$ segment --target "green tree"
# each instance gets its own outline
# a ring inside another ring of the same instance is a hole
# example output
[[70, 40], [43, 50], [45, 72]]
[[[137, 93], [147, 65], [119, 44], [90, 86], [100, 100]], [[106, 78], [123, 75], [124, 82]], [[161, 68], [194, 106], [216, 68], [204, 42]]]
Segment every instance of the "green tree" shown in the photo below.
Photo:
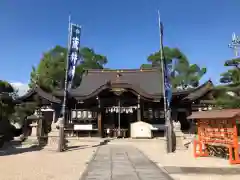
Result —
[[240, 58], [234, 58], [236, 59], [227, 60], [224, 65], [225, 66], [229, 68], [227, 71], [221, 74], [220, 83], [221, 81], [222, 85], [216, 87], [215, 91], [217, 92], [217, 105], [224, 108], [239, 108], [240, 106], [240, 62]]
[[152, 68], [152, 64], [143, 64], [139, 67], [142, 69], [151, 69]]
[[[199, 85], [199, 81], [206, 72], [207, 68], [201, 68], [196, 64], [190, 64], [185, 54], [178, 49], [179, 48], [174, 48], [164, 47], [163, 51], [165, 59], [169, 67], [170, 65], [173, 71], [171, 75], [171, 79], [173, 87], [173, 88], [177, 88], [186, 89], [190, 87], [196, 87]], [[159, 67], [161, 68], [161, 53], [160, 51], [149, 55], [147, 60], [151, 63], [149, 64], [144, 64], [140, 67], [142, 68]]]
[[[55, 89], [62, 89], [64, 86], [64, 84], [66, 65], [67, 49], [63, 47], [59, 46], [54, 47], [54, 48], [43, 54], [43, 56], [38, 66], [32, 68], [31, 77], [29, 87], [30, 85], [30, 88], [36, 85], [40, 86], [42, 88], [47, 91], [51, 91]], [[81, 80], [81, 75], [84, 71], [86, 69], [93, 68], [91, 69], [102, 68], [107, 63], [107, 59], [106, 56], [105, 56], [98, 54], [92, 49], [85, 47], [80, 50], [80, 54], [83, 61], [84, 62], [80, 64], [76, 67], [76, 71], [75, 76], [73, 81], [73, 85], [74, 87], [78, 86]]]
[[34, 113], [36, 108], [37, 108], [37, 103], [35, 102], [23, 102], [25, 103], [17, 104], [14, 108], [14, 114], [13, 112], [10, 118], [11, 122], [14, 123], [20, 123], [18, 124], [23, 125], [25, 122], [26, 118]]
[[[3, 121], [7, 121], [15, 123], [16, 122], [20, 122], [16, 119], [14, 119], [14, 114], [18, 115], [18, 110], [20, 106], [26, 107], [24, 111], [28, 114], [27, 112], [31, 109], [29, 105], [28, 104], [24, 104], [16, 105], [16, 102], [14, 101], [17, 97], [17, 90], [15, 90], [11, 84], [5, 81], [0, 80], [0, 120]], [[19, 116], [18, 117], [19, 119]]]
[[11, 85], [11, 84], [5, 81], [1, 80], [0, 81], [0, 147], [3, 145], [4, 141], [10, 140], [12, 137], [12, 133], [10, 132], [11, 126], [9, 118], [14, 111], [14, 103], [13, 99], [14, 89]]
[[224, 84], [233, 85], [231, 86], [236, 86], [240, 85], [240, 58], [236, 58], [236, 59], [227, 60], [224, 65], [224, 66], [229, 67], [231, 68], [225, 72], [221, 74], [220, 82]]
[[80, 85], [81, 81], [81, 76], [87, 68], [88, 69], [103, 69], [104, 67], [104, 65], [106, 65], [108, 61], [106, 56], [99, 54], [95, 53], [95, 51], [94, 50], [87, 47], [85, 47], [80, 50], [80, 54], [82, 59], [83, 60], [81, 64], [76, 67], [76, 70], [75, 75], [73, 81], [73, 87], [76, 87]]
[[23, 124], [26, 117], [32, 114], [33, 114], [34, 111], [37, 105], [37, 102], [39, 101], [33, 102], [26, 102], [18, 104], [19, 103], [15, 101], [18, 97], [18, 90], [14, 89], [14, 88], [11, 84], [6, 81], [4, 81], [0, 80], [0, 120], [6, 120], [12, 123], [18, 123]]
[[9, 116], [13, 113], [14, 105], [13, 101], [14, 89], [11, 84], [5, 81], [1, 80], [0, 81], [0, 120], [8, 120]]
[[33, 67], [32, 69], [29, 87], [31, 88], [36, 85], [40, 86], [42, 88], [47, 91], [51, 91], [56, 88], [62, 88], [64, 84], [65, 68], [66, 59], [67, 55], [67, 49], [60, 46], [57, 46], [52, 49], [44, 53], [43, 52], [43, 56], [40, 61], [40, 62], [37, 67]]

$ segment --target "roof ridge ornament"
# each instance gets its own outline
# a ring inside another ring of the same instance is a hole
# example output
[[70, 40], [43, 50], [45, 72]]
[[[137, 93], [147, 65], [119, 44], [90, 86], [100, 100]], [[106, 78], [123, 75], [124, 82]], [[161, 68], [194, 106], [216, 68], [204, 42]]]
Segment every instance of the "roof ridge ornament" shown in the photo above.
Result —
[[117, 77], [121, 77], [122, 75], [119, 71], [116, 76]]
[[115, 95], [119, 96], [127, 90], [124, 88], [112, 88], [111, 90]]
[[123, 75], [119, 72], [118, 71], [114, 79], [110, 80], [111, 85], [112, 84], [116, 83], [120, 83], [121, 79], [120, 81], [120, 77]]

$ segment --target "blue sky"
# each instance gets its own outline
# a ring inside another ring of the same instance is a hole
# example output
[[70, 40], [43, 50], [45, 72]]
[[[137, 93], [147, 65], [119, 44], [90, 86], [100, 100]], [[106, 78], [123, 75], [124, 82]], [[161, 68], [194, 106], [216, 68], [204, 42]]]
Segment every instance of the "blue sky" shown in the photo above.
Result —
[[147, 56], [151, 53], [159, 50], [159, 40], [157, 14], [158, 8], [161, 14], [161, 18], [165, 27], [164, 36], [164, 45], [180, 48], [187, 56], [191, 63], [196, 63], [203, 67], [207, 67], [208, 71], [202, 80], [202, 82], [211, 78], [214, 83], [218, 82], [219, 74], [227, 69], [223, 66], [224, 60], [234, 57], [233, 51], [227, 47], [231, 40], [231, 35], [233, 31], [240, 35], [240, 27], [239, 14], [240, 0], [204, 0], [200, 1], [186, 0], [79, 0], [43, 0], [39, 1], [27, 0], [0, 0], [0, 48], [1, 52], [0, 63], [0, 79], [4, 79], [13, 82], [17, 82], [28, 83], [32, 65], [37, 65], [43, 53], [58, 44], [63, 45], [67, 44], [68, 15], [71, 13], [73, 22], [81, 24], [83, 28], [81, 40], [81, 45], [94, 48], [96, 52], [107, 56], [109, 62], [107, 67], [114, 68], [139, 68], [141, 64], [146, 62]]

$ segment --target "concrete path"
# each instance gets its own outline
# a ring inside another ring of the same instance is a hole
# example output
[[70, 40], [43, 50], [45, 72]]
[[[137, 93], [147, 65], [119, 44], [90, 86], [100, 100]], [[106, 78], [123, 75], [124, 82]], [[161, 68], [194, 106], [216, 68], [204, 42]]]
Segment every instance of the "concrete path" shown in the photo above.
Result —
[[137, 149], [131, 146], [111, 145], [105, 145], [98, 148], [96, 153], [92, 160], [89, 164], [88, 167], [82, 176], [80, 180], [173, 180], [164, 171], [159, 168], [152, 162], [142, 153]]

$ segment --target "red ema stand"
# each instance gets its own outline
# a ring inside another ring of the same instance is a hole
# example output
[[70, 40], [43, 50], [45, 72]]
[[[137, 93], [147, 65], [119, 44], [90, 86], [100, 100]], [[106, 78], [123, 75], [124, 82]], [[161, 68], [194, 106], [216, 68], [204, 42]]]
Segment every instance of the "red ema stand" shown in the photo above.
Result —
[[198, 139], [194, 139], [194, 148], [193, 146], [194, 153], [194, 157], [199, 157], [214, 156], [223, 157], [228, 159], [230, 164], [240, 164], [239, 149], [238, 139], [237, 122], [240, 118], [240, 109], [227, 109], [223, 110], [219, 110], [205, 111], [195, 112], [187, 118], [196, 120], [197, 124], [197, 131]]

